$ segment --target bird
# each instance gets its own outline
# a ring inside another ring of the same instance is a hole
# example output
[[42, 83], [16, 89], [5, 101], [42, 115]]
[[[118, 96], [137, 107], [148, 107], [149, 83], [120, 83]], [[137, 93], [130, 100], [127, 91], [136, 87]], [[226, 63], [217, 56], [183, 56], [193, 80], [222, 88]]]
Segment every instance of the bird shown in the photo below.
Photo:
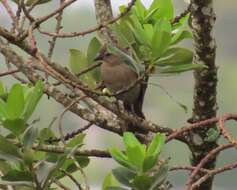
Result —
[[138, 75], [134, 69], [132, 67], [125, 63], [125, 61], [119, 56], [108, 52], [103, 50], [99, 54], [96, 58], [95, 60], [98, 61], [102, 61], [102, 63], [100, 67], [100, 70], [102, 81], [106, 88], [107, 88], [113, 93], [115, 93], [125, 89], [127, 89], [132, 85], [134, 84], [136, 85], [127, 91], [125, 90], [125, 92], [117, 95], [116, 98], [122, 101], [124, 106], [124, 109], [129, 112], [134, 114], [144, 119], [145, 117], [142, 111], [143, 93], [142, 87], [141, 83], [135, 84], [137, 80], [138, 79]]

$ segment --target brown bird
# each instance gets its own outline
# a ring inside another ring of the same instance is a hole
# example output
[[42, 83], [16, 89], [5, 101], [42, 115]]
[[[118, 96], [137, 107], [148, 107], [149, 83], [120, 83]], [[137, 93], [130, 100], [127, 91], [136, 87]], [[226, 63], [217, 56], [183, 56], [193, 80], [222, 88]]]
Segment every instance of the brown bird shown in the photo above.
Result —
[[[104, 52], [97, 56], [96, 60], [102, 60], [103, 62], [100, 69], [101, 73], [102, 80], [105, 86], [114, 93], [128, 88], [130, 86], [135, 83], [138, 77], [138, 74], [129, 66], [125, 63], [123, 59], [116, 55], [106, 52]], [[144, 116], [141, 109], [143, 100], [143, 97], [141, 84], [136, 84], [136, 86], [121, 94], [120, 93], [117, 97], [115, 97], [124, 102], [124, 107], [127, 111], [135, 113], [138, 116], [144, 118]]]

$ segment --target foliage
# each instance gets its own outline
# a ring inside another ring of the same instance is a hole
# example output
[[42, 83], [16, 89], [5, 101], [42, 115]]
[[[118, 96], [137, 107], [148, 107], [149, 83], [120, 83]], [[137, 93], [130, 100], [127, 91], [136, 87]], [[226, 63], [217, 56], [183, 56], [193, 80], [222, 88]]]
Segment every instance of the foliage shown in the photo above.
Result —
[[[46, 140], [55, 136], [52, 130], [48, 128], [39, 129], [34, 126], [35, 121], [30, 124], [29, 123], [30, 118], [35, 110], [43, 94], [43, 85], [42, 81], [38, 81], [35, 86], [31, 86], [19, 84], [14, 84], [10, 90], [6, 92], [6, 88], [0, 82], [0, 125], [8, 131], [5, 135], [1, 132], [0, 139], [0, 159], [1, 171], [5, 175], [1, 176], [0, 185], [5, 185], [22, 186], [34, 189], [36, 188], [47, 189], [51, 186], [52, 179], [60, 179], [66, 175], [58, 170], [60, 169], [72, 173], [78, 170], [74, 160], [69, 158], [75, 153], [75, 148], [77, 149], [83, 145], [84, 134], [80, 134], [66, 144], [66, 152], [62, 154], [57, 154], [50, 152], [48, 153], [37, 150], [41, 145], [46, 143]], [[89, 162], [89, 158], [82, 156], [74, 156], [77, 163], [82, 167], [86, 167]]]
[[166, 181], [167, 174], [168, 170], [168, 162], [161, 163], [158, 162], [159, 156], [165, 142], [165, 135], [159, 133], [155, 135], [153, 139], [149, 145], [145, 145], [140, 143], [133, 133], [125, 132], [123, 136], [123, 140], [125, 147], [125, 151], [121, 151], [117, 148], [111, 148], [110, 152], [112, 156], [122, 167], [119, 167], [112, 170], [112, 174], [110, 173], [106, 176], [103, 187], [103, 190], [116, 189], [124, 189], [117, 184], [118, 181], [121, 185], [129, 187], [133, 189], [140, 190], [148, 189], [149, 190], [159, 189]]

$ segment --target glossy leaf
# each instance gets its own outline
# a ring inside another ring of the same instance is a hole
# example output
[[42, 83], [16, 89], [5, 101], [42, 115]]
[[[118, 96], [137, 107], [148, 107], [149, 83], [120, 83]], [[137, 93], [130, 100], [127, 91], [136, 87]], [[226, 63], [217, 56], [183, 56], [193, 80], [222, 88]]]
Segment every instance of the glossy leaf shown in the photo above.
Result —
[[7, 112], [10, 120], [11, 119], [15, 119], [20, 117], [24, 109], [24, 98], [23, 89], [21, 85], [19, 84], [14, 84], [11, 89], [9, 93], [9, 95], [7, 101]]

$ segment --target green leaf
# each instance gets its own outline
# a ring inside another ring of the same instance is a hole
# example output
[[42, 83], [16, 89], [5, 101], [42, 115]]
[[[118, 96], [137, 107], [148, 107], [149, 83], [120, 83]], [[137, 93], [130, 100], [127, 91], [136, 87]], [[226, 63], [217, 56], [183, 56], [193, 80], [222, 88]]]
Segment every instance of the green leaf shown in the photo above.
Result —
[[113, 175], [112, 172], [109, 172], [104, 179], [102, 187], [102, 190], [108, 190], [109, 187], [114, 186], [118, 186], [118, 182], [117, 181]]
[[9, 130], [17, 137], [19, 137], [27, 127], [27, 125], [23, 119], [7, 119], [3, 121], [3, 126]]
[[136, 2], [132, 9], [132, 11], [137, 17], [140, 21], [143, 21], [145, 17], [146, 12], [146, 8], [145, 7], [142, 3], [141, 0], [136, 0]]
[[165, 66], [169, 65], [173, 66], [178, 65], [191, 64], [193, 59], [193, 53], [192, 51], [185, 48], [169, 48], [165, 53], [155, 64], [159, 66]]
[[132, 183], [135, 188], [135, 189], [140, 190], [146, 190], [144, 189], [148, 190], [151, 185], [152, 181], [152, 179], [146, 175], [138, 175], [140, 176], [136, 176], [133, 181]]
[[20, 117], [24, 109], [24, 98], [23, 89], [21, 85], [19, 84], [14, 84], [11, 89], [7, 100], [7, 112], [10, 120], [11, 119], [15, 119]]
[[131, 185], [130, 182], [135, 176], [137, 174], [133, 172], [132, 171], [127, 169], [123, 167], [118, 167], [114, 169], [113, 168], [112, 172], [115, 178], [122, 184], [126, 186], [130, 186]]
[[86, 134], [82, 133], [80, 134], [79, 134], [68, 142], [67, 145], [67, 147], [73, 147], [81, 144], [82, 145], [83, 144], [83, 140], [84, 140]]
[[178, 32], [174, 34], [171, 41], [171, 45], [174, 45], [185, 39], [191, 39], [192, 37], [192, 33], [190, 31], [184, 30], [179, 30]]
[[150, 24], [144, 24], [143, 27], [144, 27], [144, 31], [146, 32], [143, 34], [147, 36], [145, 37], [149, 40], [149, 44], [153, 43], [152, 42], [152, 38], [154, 34], [154, 29], [152, 25]]
[[3, 180], [8, 181], [33, 181], [33, 178], [31, 173], [26, 171], [11, 170], [5, 174], [2, 178]]
[[149, 41], [148, 40], [144, 34], [144, 30], [141, 24], [137, 18], [138, 17], [136, 17], [133, 15], [132, 14], [129, 21], [127, 21], [127, 23], [129, 27], [133, 33], [138, 43], [140, 43], [142, 45], [149, 45]]
[[6, 138], [0, 135], [0, 153], [1, 151], [0, 155], [2, 156], [6, 156], [7, 159], [7, 156], [13, 157], [17, 160], [21, 160], [22, 157], [20, 153], [19, 152], [19, 148], [13, 144], [9, 141], [5, 139]]
[[153, 2], [150, 7], [149, 9], [149, 13], [151, 10], [158, 9], [160, 10], [158, 11], [157, 12], [154, 17], [155, 17], [155, 19], [165, 18], [169, 20], [173, 18], [174, 14], [174, 10], [172, 0], [153, 0]]
[[138, 141], [138, 140], [133, 133], [129, 132], [125, 132], [123, 135], [123, 139], [126, 149], [130, 147], [132, 147], [139, 146], [139, 147], [143, 145]]
[[148, 22], [152, 19], [155, 14], [157, 14], [157, 13], [159, 10], [159, 8], [157, 7], [153, 9], [149, 11], [149, 12], [144, 19], [144, 23], [147, 23]]
[[130, 169], [134, 170], [137, 168], [132, 164], [130, 163], [126, 155], [124, 155], [121, 151], [116, 148], [111, 148], [109, 151], [112, 157], [120, 164], [125, 167]]
[[102, 45], [101, 44], [99, 40], [95, 37], [90, 41], [87, 51], [87, 59], [89, 63], [92, 63], [97, 55]]
[[169, 22], [163, 19], [156, 23], [155, 30], [154, 34], [152, 38], [152, 44], [151, 42], [152, 51], [154, 59], [156, 59], [158, 58], [166, 51], [170, 44], [171, 40], [171, 26]]
[[147, 150], [145, 159], [143, 167], [144, 172], [145, 172], [149, 170], [156, 165], [159, 155], [165, 143], [165, 135], [163, 134], [157, 133], [152, 140], [152, 141], [149, 145]]
[[43, 82], [41, 81], [37, 81], [36, 85], [35, 86], [31, 92], [27, 95], [26, 100], [25, 106], [22, 116], [23, 117], [25, 121], [27, 121], [33, 113], [35, 109], [43, 94]]
[[7, 107], [6, 103], [0, 98], [0, 121], [4, 121], [7, 117], [8, 119]]
[[40, 132], [38, 137], [40, 142], [40, 144], [45, 143], [45, 141], [51, 138], [55, 138], [56, 137], [52, 130], [49, 128], [43, 128]]
[[26, 148], [32, 148], [33, 145], [36, 140], [37, 136], [38, 138], [38, 133], [39, 131], [37, 127], [33, 126], [32, 126], [30, 127], [29, 127], [24, 131], [22, 139], [23, 146]]
[[129, 162], [133, 164], [135, 166], [136, 166], [137, 171], [142, 171], [143, 169], [143, 164], [145, 157], [145, 146], [144, 149], [138, 146], [134, 146], [136, 147], [129, 147], [126, 151]]
[[171, 67], [161, 68], [157, 68], [157, 72], [167, 74], [175, 73], [179, 73], [187, 71], [199, 69], [203, 69], [207, 68], [207, 66], [203, 64], [183, 64], [185, 65], [169, 66]]
[[88, 65], [88, 62], [86, 57], [84, 53], [77, 49], [71, 49], [69, 50], [70, 56], [70, 68], [72, 73], [77, 74]]

